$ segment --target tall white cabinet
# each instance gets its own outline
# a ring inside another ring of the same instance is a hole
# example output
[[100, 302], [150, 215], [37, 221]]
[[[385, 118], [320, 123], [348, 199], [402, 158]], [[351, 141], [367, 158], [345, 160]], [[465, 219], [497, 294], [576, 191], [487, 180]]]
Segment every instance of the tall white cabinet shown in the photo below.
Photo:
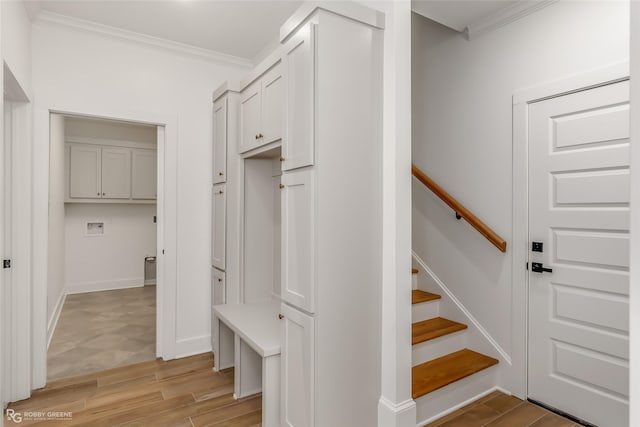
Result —
[[284, 45], [283, 66], [286, 105], [285, 130], [282, 147], [282, 242], [281, 405], [282, 425], [296, 427], [340, 425], [376, 425], [379, 393], [378, 373], [380, 358], [380, 306], [382, 239], [382, 127], [382, 36], [378, 21], [364, 18], [378, 15], [344, 15], [321, 9], [308, 9], [308, 16], [298, 12], [282, 27], [281, 38]]
[[[262, 372], [264, 425], [300, 427], [376, 425], [380, 393], [382, 254], [382, 72], [384, 15], [353, 2], [325, 2], [321, 8], [305, 2], [282, 27], [278, 50], [248, 75], [238, 98], [238, 134], [235, 140], [226, 133], [226, 147], [216, 146], [225, 137], [216, 110], [230, 117], [233, 108], [217, 99], [214, 105], [214, 153], [226, 153], [226, 173], [223, 158], [214, 159], [212, 266], [218, 266], [213, 279], [226, 284], [226, 306], [213, 308], [235, 332], [236, 350], [251, 342], [264, 363], [279, 363], [279, 368]], [[280, 329], [278, 346], [255, 344], [260, 340], [249, 333], [252, 327], [268, 328], [271, 324]], [[213, 346], [222, 361], [229, 359], [224, 350], [230, 348], [220, 340]], [[236, 286], [230, 282], [230, 273], [236, 262], [240, 272]], [[277, 316], [261, 306], [261, 300], [280, 310]], [[214, 333], [227, 332], [214, 318]], [[246, 318], [239, 314], [249, 306], [252, 314]], [[248, 373], [248, 366], [236, 366], [236, 372]], [[232, 178], [231, 163], [236, 167], [237, 180]], [[245, 363], [237, 353], [234, 364]], [[268, 289], [279, 281], [279, 291]], [[229, 297], [238, 288], [240, 298]], [[214, 301], [222, 292], [214, 288]], [[226, 198], [215, 194], [220, 191], [226, 192]], [[259, 311], [268, 315], [258, 320]], [[229, 223], [237, 217], [240, 224]], [[279, 381], [272, 379], [276, 370]]]

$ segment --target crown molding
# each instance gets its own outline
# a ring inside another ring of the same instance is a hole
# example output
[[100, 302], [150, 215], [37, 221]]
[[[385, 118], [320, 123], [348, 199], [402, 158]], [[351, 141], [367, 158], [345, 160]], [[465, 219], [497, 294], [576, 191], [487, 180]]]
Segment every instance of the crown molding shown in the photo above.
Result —
[[206, 49], [186, 44], [122, 29], [77, 18], [70, 17], [44, 10], [42, 10], [35, 19], [33, 23], [50, 23], [68, 27], [79, 30], [122, 40], [125, 40], [145, 45], [163, 49], [176, 53], [184, 54], [216, 62], [220, 62], [250, 68], [253, 64], [251, 60]]
[[476, 38], [481, 35], [495, 30], [501, 27], [525, 17], [554, 3], [559, 0], [521, 0], [512, 5], [499, 10], [496, 12], [471, 24], [464, 29], [465, 37], [469, 40]]

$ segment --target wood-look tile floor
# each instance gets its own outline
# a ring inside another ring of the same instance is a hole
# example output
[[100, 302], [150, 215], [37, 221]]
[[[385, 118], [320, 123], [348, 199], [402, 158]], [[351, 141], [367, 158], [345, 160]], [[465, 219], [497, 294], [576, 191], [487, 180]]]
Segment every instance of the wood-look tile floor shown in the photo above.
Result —
[[155, 359], [156, 345], [156, 286], [68, 295], [65, 302], [47, 353], [47, 377], [49, 381], [62, 378], [96, 372], [111, 368]]
[[425, 426], [426, 427], [544, 427], [581, 427], [571, 421], [530, 403], [496, 391]]
[[[21, 423], [4, 422], [6, 426], [36, 425], [41, 426], [63, 426], [108, 427], [125, 426], [178, 427], [258, 427], [261, 422], [261, 395], [238, 400], [233, 399], [233, 369], [219, 373], [212, 371], [213, 359], [211, 352], [201, 355], [170, 361], [155, 360], [134, 365], [50, 382], [46, 388], [35, 391], [30, 399], [10, 404], [8, 408], [24, 416]], [[24, 414], [42, 411], [50, 419], [40, 420], [27, 419]]]

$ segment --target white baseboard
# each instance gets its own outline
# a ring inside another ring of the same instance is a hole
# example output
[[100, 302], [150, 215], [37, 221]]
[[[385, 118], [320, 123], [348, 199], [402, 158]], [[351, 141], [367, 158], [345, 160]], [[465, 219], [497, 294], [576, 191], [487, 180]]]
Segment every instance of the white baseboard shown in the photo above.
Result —
[[378, 403], [378, 427], [400, 427], [413, 425], [415, 423], [416, 415], [416, 404], [414, 400], [409, 400], [396, 404], [381, 396]]
[[202, 336], [178, 340], [176, 342], [176, 358], [181, 358], [213, 351], [212, 350], [211, 341], [211, 337], [209, 334]]
[[49, 320], [47, 330], [47, 349], [48, 349], [55, 331], [61, 312], [65, 302], [67, 293], [63, 290], [60, 295], [57, 301], [55, 306], [51, 317]]
[[144, 277], [134, 278], [110, 280], [105, 281], [85, 282], [67, 284], [66, 289], [66, 294], [73, 294], [104, 291], [130, 288], [143, 287], [144, 285]]

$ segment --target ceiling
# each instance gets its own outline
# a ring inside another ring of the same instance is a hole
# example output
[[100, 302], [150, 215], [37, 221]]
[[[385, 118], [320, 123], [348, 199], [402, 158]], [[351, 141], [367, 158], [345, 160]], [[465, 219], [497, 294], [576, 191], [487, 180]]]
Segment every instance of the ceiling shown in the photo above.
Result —
[[62, 15], [185, 44], [246, 59], [253, 60], [268, 45], [278, 38], [280, 27], [286, 20], [301, 4], [303, 0], [94, 0], [25, 0], [30, 17], [33, 21], [42, 12]]
[[[277, 42], [279, 28], [292, 13], [299, 7], [303, 0], [24, 0], [31, 19], [50, 14], [55, 14], [96, 23], [229, 55], [251, 61], [258, 59], [265, 48]], [[467, 26], [517, 2], [510, 0], [412, 0], [413, 11], [458, 31], [464, 31]]]
[[482, 19], [492, 15], [503, 9], [509, 8], [519, 1], [514, 0], [412, 0], [412, 10], [417, 13], [446, 26], [458, 31], [462, 32], [468, 27]]

